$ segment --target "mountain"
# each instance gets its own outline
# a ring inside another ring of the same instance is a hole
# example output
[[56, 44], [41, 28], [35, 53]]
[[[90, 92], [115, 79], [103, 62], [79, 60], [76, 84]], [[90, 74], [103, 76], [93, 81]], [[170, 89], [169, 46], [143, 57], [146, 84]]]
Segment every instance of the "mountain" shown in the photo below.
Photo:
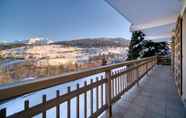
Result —
[[123, 38], [80, 38], [82, 39], [77, 39], [69, 41], [59, 41], [51, 44], [57, 44], [68, 45], [72, 46], [85, 47], [102, 47], [107, 46], [118, 47], [122, 46], [123, 47], [128, 47], [128, 46], [130, 42], [131, 41]]
[[33, 37], [35, 38], [30, 38], [27, 42], [27, 44], [30, 44], [41, 45], [53, 43], [53, 41], [47, 39], [42, 37]]
[[27, 45], [23, 43], [3, 43], [5, 44], [0, 44], [0, 52], [2, 50], [14, 48], [25, 46]]
[[69, 41], [60, 41], [54, 42], [41, 37], [37, 37], [35, 38], [31, 38], [27, 40], [17, 41], [5, 43], [0, 43], [0, 50], [3, 50], [12, 48], [16, 48], [18, 47], [30, 45], [30, 44], [35, 45], [41, 45], [52, 44], [65, 45], [81, 47], [87, 48], [90, 47], [102, 47], [106, 46], [117, 47], [128, 47], [128, 46], [130, 42], [131, 41], [123, 38], [85, 38], [77, 39]]

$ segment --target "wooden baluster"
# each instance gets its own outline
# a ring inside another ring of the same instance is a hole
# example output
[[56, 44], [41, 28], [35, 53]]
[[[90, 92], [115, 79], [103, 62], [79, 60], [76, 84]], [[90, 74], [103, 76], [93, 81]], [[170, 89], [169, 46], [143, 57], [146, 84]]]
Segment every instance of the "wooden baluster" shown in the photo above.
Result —
[[137, 77], [136, 74], [137, 76], [136, 71], [137, 73], [136, 68], [138, 67], [134, 66], [136, 67], [134, 70], [134, 80], [137, 80]]
[[135, 80], [135, 69], [133, 69], [132, 72], [132, 77], [134, 83]]
[[[111, 82], [111, 98], [115, 97], [114, 96], [114, 79], [112, 79]], [[114, 74], [114, 72], [111, 72], [112, 77]]]
[[107, 81], [106, 86], [106, 90], [105, 88], [106, 92], [106, 98], [108, 107], [108, 111], [107, 112], [108, 118], [111, 118], [112, 116], [112, 109], [111, 96], [111, 70], [107, 70], [109, 71], [106, 71], [106, 74], [105, 72]]
[[129, 83], [128, 78], [128, 73], [126, 73], [126, 77], [125, 75], [126, 79], [125, 88], [127, 88], [129, 84], [127, 83]]
[[[130, 74], [131, 72], [128, 71], [127, 74], [127, 86], [130, 85], [130, 77], [131, 79]], [[128, 64], [128, 66], [127, 69], [129, 66]]]
[[[135, 73], [135, 80], [138, 80], [139, 79], [138, 76], [139, 78], [138, 73], [138, 63], [135, 63], [135, 65], [136, 69], [134, 69]], [[139, 84], [139, 80], [137, 83], [137, 87]]]
[[[121, 94], [122, 88], [122, 79], [120, 74], [119, 78], [120, 90], [119, 90]], [[121, 73], [121, 70], [118, 72]]]
[[140, 66], [138, 66], [138, 77], [140, 77]]
[[131, 72], [128, 72], [128, 76], [129, 74], [128, 79], [128, 85], [130, 85], [131, 81]]
[[131, 83], [133, 83], [133, 70], [131, 70]]
[[[121, 83], [122, 87], [121, 86], [122, 89], [122, 93], [124, 89], [124, 75], [122, 73], [121, 79]], [[122, 70], [122, 72], [123, 72], [123, 71]]]
[[[57, 104], [56, 109], [56, 118], [60, 118], [60, 104]], [[56, 94], [57, 100], [60, 96], [60, 91], [58, 90], [57, 89]]]
[[[119, 93], [120, 88], [119, 83], [120, 77], [119, 76], [117, 77], [117, 81], [118, 87], [117, 85], [118, 91], [118, 95]], [[117, 74], [118, 72], [118, 76], [119, 75], [119, 70], [118, 70]]]
[[[97, 86], [96, 89], [96, 112], [99, 108], [99, 88], [98, 87], [100, 86]], [[100, 81], [99, 80], [98, 76], [96, 79], [96, 82]]]
[[130, 73], [130, 84], [131, 84], [133, 80], [132, 75], [132, 70], [128, 73]]
[[130, 74], [129, 76], [130, 72], [128, 72], [126, 73], [127, 77], [126, 75], [127, 83], [125, 84], [127, 84], [126, 86], [127, 88], [130, 83], [130, 76], [129, 78]]
[[[120, 83], [119, 81], [120, 85], [120, 94], [122, 91], [122, 75], [118, 76], [120, 77]], [[122, 71], [123, 70], [120, 70], [120, 75]]]
[[[80, 117], [79, 111], [80, 112], [79, 106], [80, 108], [79, 103], [79, 94], [77, 97], [77, 102], [76, 100], [77, 105], [76, 106], [77, 118], [81, 118]], [[79, 84], [77, 84], [77, 90], [79, 90]]]
[[[136, 76], [137, 80], [140, 79], [139, 76], [139, 67], [137, 67], [136, 70]], [[137, 85], [139, 88], [139, 82], [138, 80]]]
[[0, 118], [6, 118], [6, 108], [4, 108], [0, 110]]
[[127, 85], [127, 75], [125, 73], [124, 78], [124, 91], [126, 89]]
[[[101, 84], [101, 108], [103, 105], [103, 84]], [[101, 76], [101, 80], [103, 80], [103, 76]]]
[[143, 70], [143, 66], [140, 66], [140, 77], [142, 74]]
[[[121, 91], [121, 76], [118, 77], [119, 87], [119, 94]], [[120, 71], [119, 72], [120, 74]]]
[[142, 76], [144, 72], [144, 71], [146, 67], [145, 65], [142, 65]]
[[29, 111], [29, 100], [26, 100], [24, 103], [24, 109], [26, 113], [27, 111], [27, 115], [24, 117], [31, 118]]
[[126, 82], [125, 83], [126, 79], [126, 75], [124, 73], [123, 76], [123, 92], [125, 90], [125, 86]]
[[[46, 95], [43, 95], [42, 100], [43, 104], [46, 105]], [[43, 111], [42, 114], [42, 118], [46, 118], [46, 111]]]
[[147, 69], [146, 72], [149, 68], [149, 63], [147, 63]]
[[145, 65], [142, 65], [142, 68], [141, 75], [143, 75], [145, 69]]
[[[85, 92], [84, 95], [84, 118], [87, 118], [87, 92]], [[87, 86], [87, 82], [85, 80], [84, 85], [85, 88]]]
[[133, 72], [133, 82], [136, 80], [135, 75], [136, 75], [135, 70], [134, 68], [132, 72]]
[[[124, 85], [125, 75], [123, 73], [121, 77], [122, 79], [122, 92], [124, 89]], [[124, 70], [125, 69], [122, 69], [122, 73]]]
[[[118, 75], [117, 80], [117, 89], [119, 95], [119, 77]], [[119, 76], [119, 71], [118, 70], [117, 73]]]
[[127, 88], [128, 82], [128, 73], [125, 73], [125, 88]]
[[[91, 117], [93, 114], [93, 88], [91, 88], [90, 93], [90, 105]], [[92, 86], [93, 82], [93, 81], [92, 78], [90, 83]]]
[[[113, 78], [113, 96], [116, 96], [116, 78]], [[116, 72], [114, 72], [114, 75], [116, 75]]]
[[[71, 100], [70, 98], [67, 102], [67, 118], [71, 118]], [[71, 87], [68, 87], [67, 90], [69, 94], [71, 91]]]
[[[117, 96], [119, 93], [119, 77], [116, 78], [117, 90]], [[117, 70], [117, 75], [119, 73]]]
[[133, 81], [137, 80], [136, 79], [136, 69], [133, 69]]
[[[122, 74], [122, 92], [124, 89], [124, 84], [125, 76], [126, 75]], [[124, 71], [123, 69], [122, 73]]]
[[111, 97], [114, 98], [114, 79], [112, 79], [111, 82]]
[[[117, 93], [119, 93], [119, 87], [118, 85], [119, 81], [118, 83], [119, 79], [119, 75], [116, 79], [117, 87]], [[118, 69], [116, 73], [117, 73], [118, 76], [119, 72]]]
[[[117, 95], [117, 78], [114, 78], [114, 80], [115, 88], [114, 86], [115, 92], [114, 91], [115, 95], [116, 97]], [[116, 74], [116, 73], [115, 72], [115, 74]]]

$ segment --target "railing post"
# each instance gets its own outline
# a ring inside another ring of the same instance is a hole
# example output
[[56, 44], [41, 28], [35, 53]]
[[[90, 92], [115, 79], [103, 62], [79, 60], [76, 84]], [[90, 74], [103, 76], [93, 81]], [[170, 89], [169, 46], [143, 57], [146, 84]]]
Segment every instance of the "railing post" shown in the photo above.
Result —
[[[138, 63], [135, 64], [136, 68], [136, 76], [137, 80], [140, 79], [139, 76], [139, 70]], [[139, 81], [137, 81], [137, 87], [139, 87]]]
[[153, 66], [157, 65], [156, 64], [156, 57], [157, 59], [156, 55], [154, 58], [153, 56]]
[[6, 118], [6, 108], [2, 109], [0, 111], [0, 118]]
[[108, 118], [112, 118], [112, 105], [111, 101], [112, 103], [111, 96], [111, 70], [109, 70], [105, 72], [106, 80], [107, 78], [106, 89], [106, 100], [108, 107], [108, 109], [107, 114]]
[[153, 71], [156, 64], [156, 62], [157, 56], [153, 56], [152, 58], [151, 67], [151, 71]]
[[30, 118], [31, 118], [31, 115], [29, 111], [30, 103], [29, 105], [29, 100], [26, 100], [24, 103], [24, 108], [25, 112], [27, 112], [25, 117]]
[[152, 66], [151, 70], [153, 71], [154, 70], [155, 62], [155, 58], [157, 57], [154, 56], [152, 57], [151, 68]]
[[155, 64], [159, 63], [158, 62], [158, 56], [156, 56], [155, 59]]

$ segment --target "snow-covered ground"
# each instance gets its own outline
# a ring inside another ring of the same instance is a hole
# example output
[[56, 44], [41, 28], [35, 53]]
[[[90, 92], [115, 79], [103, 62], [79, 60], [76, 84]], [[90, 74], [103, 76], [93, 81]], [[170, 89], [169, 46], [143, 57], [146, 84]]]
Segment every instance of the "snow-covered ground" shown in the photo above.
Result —
[[0, 70], [10, 69], [11, 68], [15, 65], [20, 64], [26, 62], [23, 60], [19, 59], [13, 60], [15, 59], [6, 59], [2, 61], [0, 61]]
[[89, 48], [70, 47], [66, 47], [61, 45], [56, 45], [53, 44], [49, 45], [44, 45], [24, 46], [22, 47], [9, 49], [0, 51], [0, 55], [4, 58], [21, 58], [27, 61], [38, 62], [33, 64], [35, 64], [39, 66], [45, 66], [49, 65], [54, 66], [62, 64], [71, 64], [78, 63], [82, 61], [88, 61], [90, 58], [91, 57], [103, 55], [108, 55], [110, 54], [117, 55], [117, 58], [123, 58], [123, 60], [126, 59], [127, 55], [128, 49], [127, 47], [107, 47], [93, 48], [95, 47]]

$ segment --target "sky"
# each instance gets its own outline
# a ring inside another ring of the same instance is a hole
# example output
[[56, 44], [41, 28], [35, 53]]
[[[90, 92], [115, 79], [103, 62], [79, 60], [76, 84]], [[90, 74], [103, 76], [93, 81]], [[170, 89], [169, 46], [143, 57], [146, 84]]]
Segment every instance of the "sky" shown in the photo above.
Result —
[[26, 40], [33, 37], [42, 37], [46, 38], [50, 40], [60, 41], [65, 40], [70, 40], [80, 38], [107, 37], [122, 37], [130, 39], [131, 35], [129, 29], [130, 23], [122, 16], [107, 3], [103, 0], [0, 0], [0, 42], [10, 42], [15, 41]]

